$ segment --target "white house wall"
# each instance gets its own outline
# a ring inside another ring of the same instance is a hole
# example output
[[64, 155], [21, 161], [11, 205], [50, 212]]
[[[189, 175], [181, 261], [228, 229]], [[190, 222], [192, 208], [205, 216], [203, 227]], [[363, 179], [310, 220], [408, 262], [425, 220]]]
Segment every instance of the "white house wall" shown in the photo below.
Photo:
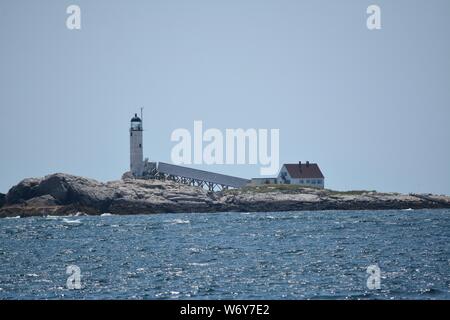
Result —
[[[304, 177], [303, 179], [291, 178], [291, 177], [285, 166], [284, 165], [281, 169], [279, 174], [277, 178], [279, 184], [280, 183], [284, 183], [281, 177], [284, 172], [286, 173], [286, 179], [290, 181], [290, 184], [302, 185], [309, 186], [313, 187], [324, 188], [324, 179], [320, 178], [311, 179], [313, 178], [305, 179]], [[317, 182], [319, 179], [320, 183], [312, 183], [312, 179], [313, 180]], [[307, 180], [308, 181], [310, 182], [308, 184]], [[303, 181], [302, 183], [300, 182]]]

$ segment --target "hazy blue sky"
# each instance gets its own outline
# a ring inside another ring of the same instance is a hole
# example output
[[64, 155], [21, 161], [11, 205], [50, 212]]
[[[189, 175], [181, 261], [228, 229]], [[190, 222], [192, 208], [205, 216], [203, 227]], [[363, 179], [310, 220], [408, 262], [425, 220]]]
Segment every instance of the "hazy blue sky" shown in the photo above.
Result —
[[[312, 0], [251, 0], [69, 1], [1, 0], [0, 5], [0, 141], [1, 145], [0, 192], [5, 192], [24, 177], [41, 176], [55, 172], [65, 172], [105, 180], [118, 179], [129, 167], [129, 119], [141, 106], [145, 107], [144, 153], [149, 159], [169, 162], [171, 148], [170, 133], [177, 128], [192, 128], [194, 120], [203, 120], [205, 128], [280, 128], [280, 162], [314, 161], [319, 163], [326, 178], [326, 186], [335, 189], [373, 189], [384, 191], [450, 193], [450, 1]], [[202, 166], [202, 168], [245, 177], [259, 176], [259, 166], [223, 166]], [[376, 3], [382, 8], [382, 31], [369, 31], [366, 27], [366, 7]], [[72, 32], [66, 28], [66, 8], [71, 4], [80, 5], [82, 12], [82, 30]]]

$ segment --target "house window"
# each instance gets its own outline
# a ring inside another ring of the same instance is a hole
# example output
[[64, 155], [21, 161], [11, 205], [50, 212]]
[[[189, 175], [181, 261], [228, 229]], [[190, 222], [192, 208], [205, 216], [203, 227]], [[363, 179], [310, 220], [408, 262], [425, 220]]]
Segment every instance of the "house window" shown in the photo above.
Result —
[[304, 180], [300, 180], [299, 183], [302, 184], [304, 183]]
[[142, 148], [142, 146], [143, 145], [139, 144], [139, 148]]

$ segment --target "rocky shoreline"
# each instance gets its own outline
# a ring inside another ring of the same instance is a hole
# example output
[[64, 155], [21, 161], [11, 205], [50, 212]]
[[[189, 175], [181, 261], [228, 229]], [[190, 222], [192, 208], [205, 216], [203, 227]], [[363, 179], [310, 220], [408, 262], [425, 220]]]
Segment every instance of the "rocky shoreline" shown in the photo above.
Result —
[[372, 191], [356, 191], [342, 192], [289, 185], [271, 185], [248, 187], [218, 192], [210, 192], [201, 188], [185, 185], [170, 181], [125, 179], [103, 183], [90, 179], [59, 173], [40, 178], [29, 178], [12, 187], [6, 195], [0, 194], [0, 217], [63, 215], [79, 214], [98, 215], [105, 213], [118, 214], [135, 214], [209, 212], [256, 212], [318, 210], [352, 210], [423, 209], [450, 208], [450, 196], [423, 194], [380, 193]]

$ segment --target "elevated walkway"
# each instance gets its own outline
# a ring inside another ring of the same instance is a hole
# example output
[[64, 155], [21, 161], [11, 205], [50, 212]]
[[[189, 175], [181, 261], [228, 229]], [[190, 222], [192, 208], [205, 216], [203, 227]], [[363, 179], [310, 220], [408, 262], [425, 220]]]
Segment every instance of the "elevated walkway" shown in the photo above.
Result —
[[230, 188], [240, 188], [248, 184], [250, 180], [222, 174], [175, 165], [162, 162], [159, 162], [157, 168], [155, 175], [155, 178], [163, 180], [170, 180], [194, 186], [205, 187], [211, 191], [218, 191]]

